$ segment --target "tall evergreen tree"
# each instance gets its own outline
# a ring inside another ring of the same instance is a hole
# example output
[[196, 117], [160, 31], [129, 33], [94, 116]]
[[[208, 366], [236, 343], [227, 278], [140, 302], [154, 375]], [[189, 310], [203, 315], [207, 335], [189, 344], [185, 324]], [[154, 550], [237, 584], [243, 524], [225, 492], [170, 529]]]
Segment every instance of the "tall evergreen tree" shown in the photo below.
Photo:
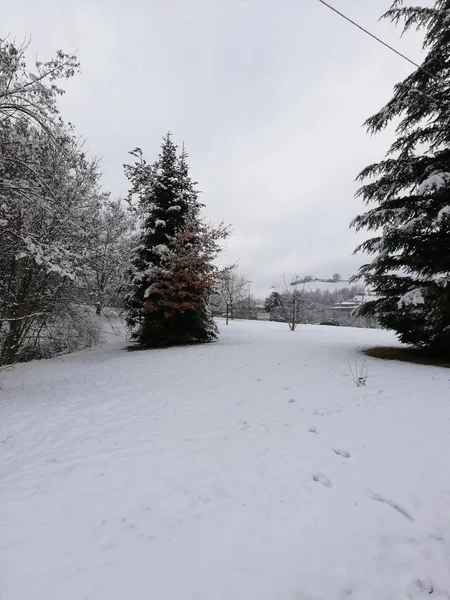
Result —
[[371, 286], [378, 298], [364, 305], [363, 314], [376, 317], [383, 326], [396, 331], [401, 341], [442, 353], [450, 353], [450, 63], [450, 0], [436, 0], [433, 7], [405, 7], [402, 0], [396, 0], [384, 16], [395, 23], [404, 22], [404, 32], [412, 28], [425, 29], [424, 48], [427, 53], [422, 65], [394, 88], [394, 95], [385, 107], [366, 122], [369, 133], [376, 133], [382, 130], [396, 118], [400, 119], [395, 139], [385, 160], [365, 168], [358, 178], [365, 183], [358, 193], [366, 204], [375, 203], [374, 207], [356, 218], [352, 224], [358, 230], [364, 228], [376, 232], [375, 236], [356, 248], [376, 257], [361, 268], [358, 276]]
[[224, 228], [213, 229], [203, 224], [200, 218], [201, 206], [195, 184], [190, 178], [185, 150], [179, 155], [170, 133], [164, 137], [158, 160], [152, 165], [147, 164], [139, 148], [130, 153], [137, 159], [133, 165], [125, 165], [125, 172], [131, 184], [130, 197], [137, 196], [142, 229], [133, 267], [130, 292], [128, 296], [128, 321], [132, 339], [145, 347], [212, 341], [217, 337], [217, 328], [208, 308], [209, 296], [214, 286], [216, 269], [212, 262], [219, 250], [218, 240], [227, 236]]

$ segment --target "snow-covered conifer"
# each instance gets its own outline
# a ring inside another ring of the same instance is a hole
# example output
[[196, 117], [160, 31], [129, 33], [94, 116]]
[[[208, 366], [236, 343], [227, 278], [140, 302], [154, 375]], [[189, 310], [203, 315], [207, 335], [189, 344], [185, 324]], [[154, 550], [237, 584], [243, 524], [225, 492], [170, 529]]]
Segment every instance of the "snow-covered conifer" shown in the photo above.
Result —
[[130, 201], [137, 196], [141, 227], [141, 233], [135, 255], [131, 277], [131, 288], [128, 298], [128, 322], [133, 340], [146, 347], [197, 342], [208, 342], [216, 338], [217, 329], [208, 308], [208, 302], [216, 281], [218, 271], [213, 262], [220, 249], [219, 241], [228, 235], [225, 227], [211, 228], [201, 221], [197, 190], [189, 175], [186, 152], [179, 154], [170, 134], [164, 137], [159, 158], [153, 165], [147, 164], [139, 148], [130, 153], [136, 158], [134, 165], [125, 165], [125, 172], [131, 184]]
[[358, 249], [375, 256], [371, 262], [363, 266], [358, 274], [375, 292], [377, 299], [365, 304], [362, 310], [363, 314], [376, 317], [383, 326], [396, 331], [401, 341], [441, 352], [450, 352], [450, 38], [450, 0], [436, 0], [433, 7], [404, 7], [402, 0], [396, 0], [384, 17], [396, 23], [403, 21], [405, 31], [414, 28], [425, 30], [424, 48], [427, 53], [422, 65], [395, 87], [393, 96], [386, 106], [366, 122], [369, 132], [376, 134], [397, 118], [396, 140], [392, 145], [385, 160], [364, 169], [358, 178], [365, 183], [358, 194], [371, 208], [352, 222], [356, 229], [367, 229], [375, 232], [375, 236], [361, 244]]

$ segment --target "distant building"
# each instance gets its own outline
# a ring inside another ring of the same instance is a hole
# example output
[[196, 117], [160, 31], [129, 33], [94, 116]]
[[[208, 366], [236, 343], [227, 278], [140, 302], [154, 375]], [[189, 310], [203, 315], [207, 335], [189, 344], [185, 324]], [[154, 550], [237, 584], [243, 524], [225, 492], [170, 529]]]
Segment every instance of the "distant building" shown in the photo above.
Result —
[[351, 322], [358, 326], [376, 328], [377, 324], [376, 320], [360, 316], [356, 314], [357, 309], [364, 303], [376, 298], [375, 294], [368, 293], [357, 295], [350, 300], [337, 303], [329, 307], [329, 310], [337, 320], [341, 320], [343, 325]]

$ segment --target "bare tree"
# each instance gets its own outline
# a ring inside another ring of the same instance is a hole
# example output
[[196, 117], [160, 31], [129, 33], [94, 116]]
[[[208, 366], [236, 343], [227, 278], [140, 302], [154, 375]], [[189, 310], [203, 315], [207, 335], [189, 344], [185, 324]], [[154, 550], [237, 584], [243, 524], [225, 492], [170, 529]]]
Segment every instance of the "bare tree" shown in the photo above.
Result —
[[92, 247], [89, 257], [79, 277], [80, 283], [85, 291], [86, 303], [95, 305], [97, 315], [101, 315], [103, 307], [110, 306], [122, 308], [126, 289], [128, 282], [128, 276], [132, 261], [132, 248], [135, 237], [133, 230], [133, 219], [119, 198], [118, 199], [112, 202], [106, 202], [99, 212], [98, 219], [98, 228], [94, 235]]
[[225, 266], [221, 272], [215, 295], [212, 300], [213, 308], [214, 312], [219, 313], [224, 313], [228, 305], [231, 319], [235, 318], [237, 309], [239, 310], [240, 305], [245, 303], [245, 306], [248, 307], [249, 285], [249, 280], [245, 275], [239, 272], [237, 263]]
[[[42, 130], [26, 119], [0, 124], [0, 144], [6, 138], [4, 158], [0, 165], [0, 364], [7, 364], [92, 344], [98, 337], [86, 310], [76, 307], [84, 304], [78, 293], [77, 283], [95, 247], [94, 241], [99, 227], [99, 210], [105, 198], [99, 187], [99, 175], [97, 163], [87, 159], [69, 130], [55, 129], [52, 134], [56, 143]], [[14, 151], [14, 161], [6, 160]]]
[[299, 323], [304, 322], [305, 318], [305, 295], [304, 291], [299, 291], [287, 283], [284, 276], [279, 285], [273, 287], [275, 291], [269, 297], [266, 301], [266, 305], [269, 309], [271, 313], [271, 319], [288, 323], [289, 328], [294, 331]]
[[63, 92], [58, 82], [72, 76], [78, 69], [77, 57], [58, 51], [54, 59], [44, 62], [35, 62], [31, 69], [27, 67], [26, 45], [18, 46], [6, 39], [0, 39], [0, 365], [47, 356], [88, 346], [98, 340], [98, 326], [93, 317], [91, 298], [86, 296], [85, 280], [91, 281], [96, 302], [116, 286], [117, 260], [113, 257], [118, 254], [127, 255], [123, 248], [118, 249], [116, 230], [109, 225], [108, 195], [102, 192], [99, 182], [100, 176], [97, 162], [87, 158], [70, 125], [65, 125], [59, 113], [58, 99]]
[[35, 61], [34, 70], [28, 70], [25, 56], [27, 48], [26, 43], [19, 46], [0, 37], [0, 123], [16, 121], [24, 119], [31, 122], [37, 127], [42, 128], [52, 138], [51, 128], [61, 123], [57, 102], [57, 97], [64, 93], [62, 89], [56, 85], [57, 81], [67, 79], [73, 76], [79, 68], [79, 64], [75, 55], [66, 54], [59, 49], [54, 58], [45, 62]]

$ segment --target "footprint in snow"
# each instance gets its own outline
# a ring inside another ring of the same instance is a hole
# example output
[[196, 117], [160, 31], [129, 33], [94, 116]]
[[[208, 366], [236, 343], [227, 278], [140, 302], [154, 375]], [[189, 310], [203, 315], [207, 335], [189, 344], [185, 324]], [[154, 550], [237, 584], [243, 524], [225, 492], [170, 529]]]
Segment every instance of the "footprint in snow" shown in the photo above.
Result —
[[330, 488], [332, 487], [332, 483], [330, 479], [325, 475], [321, 473], [317, 473], [315, 474], [311, 474], [313, 481], [318, 482], [325, 486], [326, 487]]
[[290, 403], [295, 403], [296, 401], [296, 399], [295, 398], [291, 398], [287, 401]]
[[435, 590], [432, 580], [428, 577], [420, 579], [419, 578], [411, 583], [409, 593], [409, 597], [414, 600], [418, 600], [432, 594]]
[[197, 499], [204, 504], [208, 504], [211, 502], [211, 498], [207, 495], [199, 495]]
[[347, 459], [350, 458], [351, 455], [347, 450], [343, 449], [336, 448], [332, 448], [332, 449], [335, 454]]
[[375, 492], [369, 490], [368, 495], [373, 500], [386, 504], [401, 514], [406, 518], [412, 522], [416, 519], [406, 510], [400, 505], [396, 502]]
[[231, 495], [226, 489], [216, 482], [214, 482], [211, 487], [212, 492], [219, 498], [226, 499], [232, 498], [231, 497]]

